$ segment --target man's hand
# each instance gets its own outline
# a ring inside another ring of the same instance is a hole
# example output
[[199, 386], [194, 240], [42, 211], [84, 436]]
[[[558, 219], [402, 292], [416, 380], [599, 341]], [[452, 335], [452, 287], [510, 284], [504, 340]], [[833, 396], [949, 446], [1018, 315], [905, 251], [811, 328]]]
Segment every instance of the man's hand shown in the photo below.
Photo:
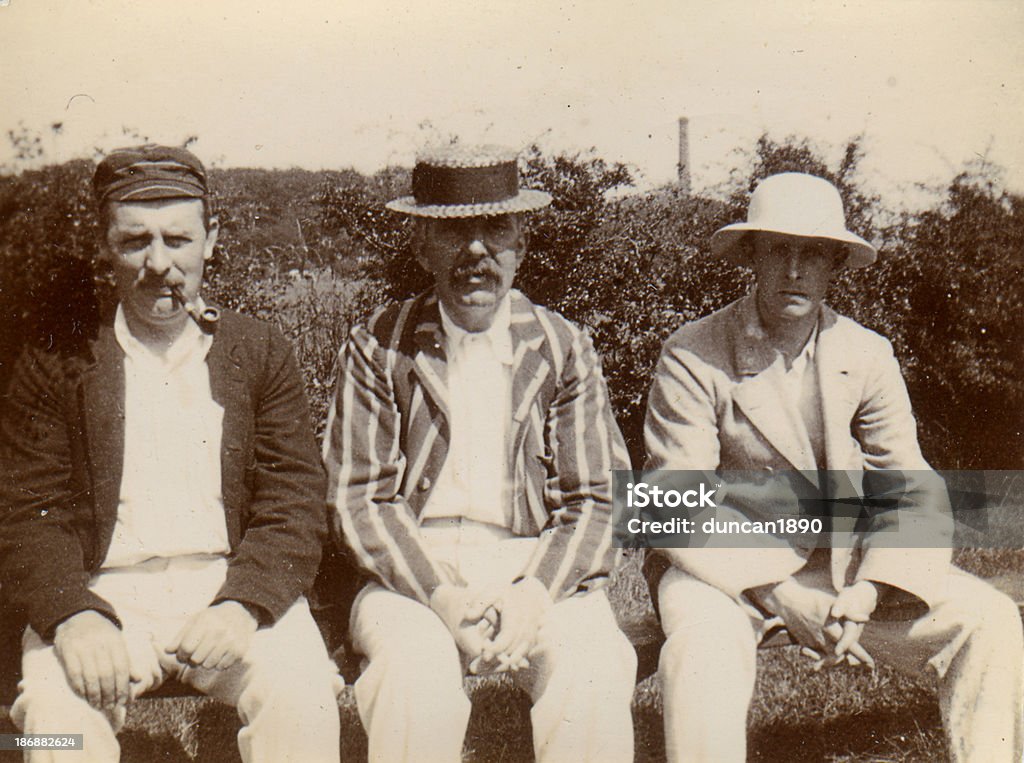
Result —
[[479, 657], [484, 647], [484, 643], [493, 630], [493, 626], [485, 616], [492, 603], [482, 592], [477, 589], [451, 584], [442, 584], [435, 589], [430, 599], [430, 607], [442, 620], [452, 635], [461, 653], [474, 662]]
[[[775, 586], [764, 598], [764, 603], [772, 612], [780, 616], [791, 636], [804, 647], [803, 653], [816, 661], [815, 670], [834, 666], [848, 660], [853, 665], [862, 663], [874, 668], [874, 660], [858, 641], [867, 620], [877, 601], [877, 596], [873, 584], [867, 583], [871, 591], [865, 590], [860, 584], [846, 588], [837, 596], [803, 585], [792, 577]], [[859, 618], [861, 622], [854, 621], [851, 616]], [[827, 658], [822, 656], [832, 652]]]
[[498, 659], [506, 669], [516, 670], [528, 665], [528, 658], [536, 643], [540, 629], [553, 602], [548, 592], [537, 578], [528, 577], [504, 587], [493, 604], [500, 617], [500, 625], [497, 634], [485, 642], [481, 658], [485, 663]]
[[831, 595], [824, 591], [803, 585], [791, 576], [777, 585], [762, 597], [765, 605], [772, 613], [781, 617], [790, 635], [803, 646], [819, 651], [825, 651], [829, 642], [826, 636], [825, 628], [834, 599]]
[[111, 710], [118, 706], [126, 706], [130, 695], [130, 664], [126, 642], [119, 628], [105, 616], [93, 610], [85, 610], [70, 617], [57, 626], [54, 638], [54, 647], [69, 682], [74, 691], [99, 710]]
[[831, 608], [831, 615], [842, 625], [842, 633], [835, 646], [834, 653], [838, 661], [848, 654], [874, 668], [874, 661], [858, 642], [878, 602], [878, 589], [871, 581], [863, 580], [841, 590], [835, 600]]
[[166, 654], [174, 654], [180, 663], [208, 669], [225, 670], [233, 665], [247, 653], [251, 638], [257, 629], [259, 623], [241, 603], [230, 599], [211, 606], [191, 616], [174, 639], [165, 648]]

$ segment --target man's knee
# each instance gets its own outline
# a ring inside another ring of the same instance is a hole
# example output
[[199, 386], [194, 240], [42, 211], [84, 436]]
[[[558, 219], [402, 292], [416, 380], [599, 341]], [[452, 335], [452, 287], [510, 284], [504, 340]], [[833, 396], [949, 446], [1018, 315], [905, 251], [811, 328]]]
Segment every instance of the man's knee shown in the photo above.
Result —
[[438, 616], [426, 606], [389, 591], [378, 588], [365, 591], [355, 602], [351, 634], [355, 649], [366, 656], [375, 670], [420, 677], [425, 681], [442, 679], [455, 680], [460, 686], [463, 675], [459, 650], [451, 633]]
[[748, 614], [731, 598], [711, 587], [699, 583], [692, 586], [661, 589], [665, 598], [661, 600], [663, 614], [662, 623], [666, 638], [660, 654], [659, 669], [662, 674], [671, 676], [682, 670], [692, 672], [693, 665], [701, 665], [703, 670], [717, 673], [741, 671], [752, 676], [756, 666], [757, 639]]
[[1021, 617], [1016, 603], [1008, 596], [986, 582], [968, 575], [955, 575], [948, 596], [939, 606], [946, 611], [937, 613], [940, 620], [953, 621], [970, 639], [1001, 642], [1005, 649], [1020, 650], [1024, 634], [1021, 623]]
[[969, 614], [965, 618], [965, 624], [974, 638], [1000, 643], [1005, 650], [1021, 651], [1024, 640], [1020, 613], [1016, 604], [1010, 597], [986, 583], [975, 594]]
[[594, 593], [578, 599], [570, 599], [555, 605], [538, 635], [537, 652], [553, 663], [586, 675], [597, 673], [608, 676], [625, 676], [631, 684], [635, 681], [636, 667], [636, 655], [631, 643], [619, 628], [606, 597], [603, 593]]
[[[45, 643], [29, 628], [23, 638], [22, 678], [18, 685], [18, 695], [10, 711], [12, 720], [21, 730], [57, 727], [66, 727], [65, 720], [88, 716], [91, 722], [105, 723], [115, 732], [123, 726], [125, 715], [123, 706], [109, 712], [98, 711], [72, 689], [54, 648]], [[30, 733], [45, 733], [34, 731]]]
[[398, 632], [377, 639], [365, 673], [377, 676], [381, 681], [400, 684], [405, 692], [426, 698], [438, 693], [462, 691], [464, 673], [459, 651], [452, 636], [439, 620], [435, 627], [424, 628], [418, 631]]
[[598, 645], [594, 663], [600, 669], [611, 670], [623, 680], [628, 681], [631, 687], [636, 681], [637, 655], [633, 645], [621, 630], [616, 627], [606, 631]]
[[591, 594], [586, 597], [568, 600], [555, 605], [538, 634], [538, 641], [530, 659], [532, 669], [521, 677], [527, 682], [522, 684], [536, 703], [542, 697], [575, 697], [578, 708], [592, 708], [594, 703], [602, 704], [611, 703], [617, 707], [631, 700], [636, 679], [636, 654], [631, 644], [618, 627], [604, 594]]
[[[343, 684], [337, 673], [337, 669], [324, 650], [324, 654], [281, 653], [276, 660], [265, 660], [250, 665], [246, 693], [259, 692], [261, 703], [271, 702], [281, 708], [318, 708], [325, 705], [336, 707], [338, 692]], [[240, 701], [245, 702], [244, 694]]]

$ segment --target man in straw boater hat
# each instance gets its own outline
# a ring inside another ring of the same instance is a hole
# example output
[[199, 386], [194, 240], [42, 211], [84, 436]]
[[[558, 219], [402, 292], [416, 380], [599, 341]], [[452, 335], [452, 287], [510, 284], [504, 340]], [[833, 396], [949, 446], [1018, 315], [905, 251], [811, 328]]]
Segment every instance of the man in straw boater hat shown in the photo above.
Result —
[[603, 589], [618, 556], [611, 543], [611, 470], [627, 467], [628, 457], [610, 406], [598, 359], [587, 335], [560, 316], [532, 303], [511, 285], [528, 246], [521, 214], [548, 205], [549, 194], [519, 188], [516, 154], [495, 149], [452, 146], [419, 157], [412, 174], [413, 195], [390, 202], [388, 208], [413, 217], [412, 254], [434, 280], [433, 290], [378, 311], [365, 326], [354, 328], [339, 357], [339, 375], [324, 442], [329, 494], [343, 538], [370, 581], [355, 599], [350, 622], [352, 646], [369, 661], [354, 689], [368, 735], [371, 761], [459, 761], [471, 708], [462, 686], [465, 673], [506, 672], [531, 695], [534, 748], [539, 761], [633, 760], [631, 701], [636, 655], [618, 627]]
[[[648, 556], [648, 576], [667, 638], [659, 659], [669, 760], [745, 761], [746, 719], [755, 681], [755, 647], [772, 625], [780, 624], [822, 665], [884, 661], [909, 672], [937, 676], [942, 716], [955, 761], [1020, 761], [1024, 648], [1018, 611], [1011, 599], [950, 564], [951, 522], [945, 485], [921, 456], [908, 393], [889, 341], [822, 304], [828, 286], [841, 267], [864, 267], [877, 259], [874, 247], [846, 229], [842, 199], [831, 182], [805, 174], [785, 173], [763, 179], [751, 197], [747, 221], [722, 228], [712, 237], [712, 253], [754, 271], [755, 286], [747, 296], [677, 331], [666, 341], [650, 395], [645, 434], [649, 469], [714, 471], [726, 483], [730, 469], [747, 475], [719, 492], [717, 519], [765, 522], [779, 516], [801, 516], [796, 496], [816, 495], [829, 531], [818, 537], [747, 536], [742, 543], [709, 539], [705, 547], [659, 549]], [[860, 510], [856, 496], [868, 496]]]
[[[202, 163], [186, 149], [148, 145], [111, 152], [98, 166], [93, 179], [101, 223], [101, 252], [112, 267], [118, 301], [116, 313], [82, 349], [65, 353], [28, 352], [17, 362], [0, 425], [0, 578], [6, 603], [25, 616], [21, 681], [10, 715], [24, 733], [83, 734], [83, 761], [117, 761], [127, 703], [171, 677], [238, 708], [243, 725], [237, 739], [245, 761], [337, 761], [340, 753], [335, 671], [303, 593], [312, 585], [328, 528], [323, 508], [324, 476], [311, 427], [301, 377], [288, 342], [275, 327], [232, 312], [204, 308], [199, 295], [205, 262], [212, 256], [218, 232]], [[51, 759], [54, 749], [25, 749], [29, 759]]]

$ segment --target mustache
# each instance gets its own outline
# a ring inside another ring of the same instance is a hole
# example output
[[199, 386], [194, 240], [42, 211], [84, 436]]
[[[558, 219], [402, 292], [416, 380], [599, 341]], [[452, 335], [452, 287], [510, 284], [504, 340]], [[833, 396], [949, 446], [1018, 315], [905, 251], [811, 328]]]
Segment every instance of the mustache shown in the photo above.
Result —
[[173, 282], [162, 276], [145, 273], [140, 273], [135, 280], [135, 286], [149, 290], [158, 290], [171, 289], [176, 287], [180, 289], [183, 284], [178, 282]]
[[450, 272], [451, 280], [465, 280], [475, 277], [496, 283], [500, 282], [502, 277], [501, 271], [495, 266], [485, 261], [474, 263], [463, 263], [455, 266]]

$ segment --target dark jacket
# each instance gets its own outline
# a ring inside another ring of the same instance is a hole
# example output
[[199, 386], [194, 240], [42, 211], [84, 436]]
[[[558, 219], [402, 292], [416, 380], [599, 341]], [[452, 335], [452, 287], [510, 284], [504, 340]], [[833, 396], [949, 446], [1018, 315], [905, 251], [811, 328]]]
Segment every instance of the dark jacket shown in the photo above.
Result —
[[[87, 590], [89, 579], [105, 559], [115, 526], [123, 461], [124, 425], [124, 357], [111, 325], [103, 325], [96, 338], [74, 353], [25, 352], [14, 369], [0, 423], [0, 587], [6, 604], [20, 610], [34, 630], [49, 639], [58, 623], [79, 611], [94, 609], [117, 621], [111, 604]], [[311, 586], [318, 566], [327, 525], [324, 503], [325, 484], [299, 371], [288, 341], [271, 325], [225, 310], [207, 358], [213, 399], [224, 408], [221, 450], [222, 491], [231, 555], [226, 580], [213, 603], [231, 598], [251, 607], [263, 623], [274, 622]]]

